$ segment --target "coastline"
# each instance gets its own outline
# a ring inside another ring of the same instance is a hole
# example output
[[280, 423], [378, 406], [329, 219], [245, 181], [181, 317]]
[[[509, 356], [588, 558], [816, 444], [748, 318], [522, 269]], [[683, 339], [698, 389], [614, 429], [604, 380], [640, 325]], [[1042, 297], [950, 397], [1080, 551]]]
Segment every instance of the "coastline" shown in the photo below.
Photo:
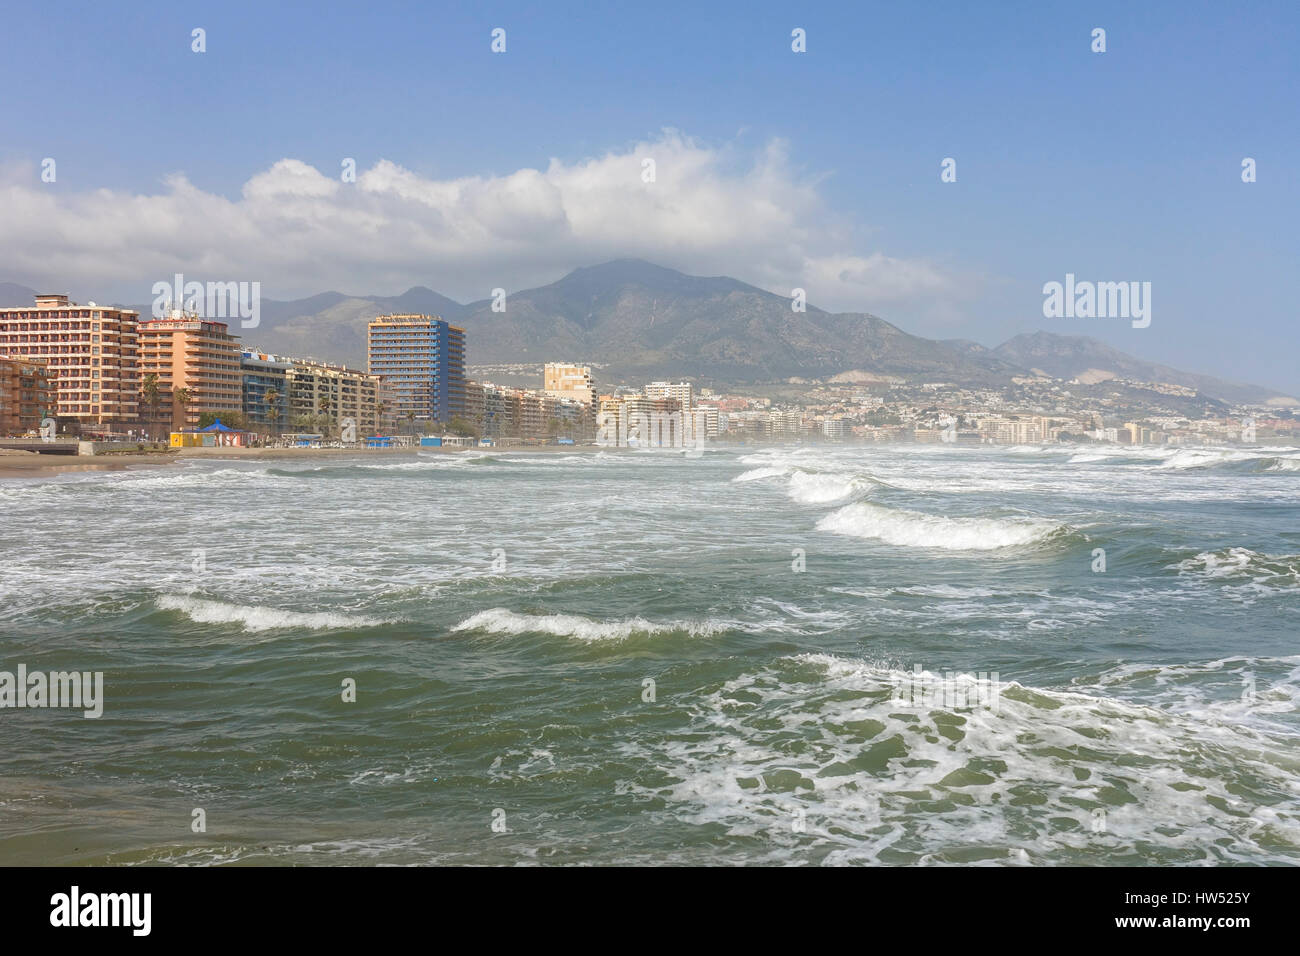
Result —
[[0, 453], [0, 480], [28, 478], [71, 472], [103, 471], [112, 472], [163, 467], [174, 463], [178, 456], [162, 453], [132, 455], [92, 456], [56, 455], [32, 453]]
[[487, 448], [444, 448], [433, 446], [390, 448], [255, 448], [225, 447], [179, 449], [173, 452], [92, 456], [51, 455], [26, 452], [0, 452], [0, 480], [30, 478], [62, 473], [95, 471], [114, 472], [164, 467], [195, 460], [303, 460], [400, 456], [415, 456], [421, 454], [463, 454], [467, 452], [550, 453], [568, 454], [611, 450], [594, 445], [540, 446], [503, 444]]

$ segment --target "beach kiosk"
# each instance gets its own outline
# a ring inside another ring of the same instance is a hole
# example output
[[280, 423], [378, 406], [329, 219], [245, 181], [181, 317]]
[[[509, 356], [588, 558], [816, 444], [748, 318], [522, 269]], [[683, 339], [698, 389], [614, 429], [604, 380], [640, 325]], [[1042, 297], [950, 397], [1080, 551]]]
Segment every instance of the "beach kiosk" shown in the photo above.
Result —
[[253, 433], [230, 428], [217, 418], [212, 424], [201, 429], [190, 431], [172, 432], [170, 436], [170, 446], [178, 448], [193, 447], [248, 447]]

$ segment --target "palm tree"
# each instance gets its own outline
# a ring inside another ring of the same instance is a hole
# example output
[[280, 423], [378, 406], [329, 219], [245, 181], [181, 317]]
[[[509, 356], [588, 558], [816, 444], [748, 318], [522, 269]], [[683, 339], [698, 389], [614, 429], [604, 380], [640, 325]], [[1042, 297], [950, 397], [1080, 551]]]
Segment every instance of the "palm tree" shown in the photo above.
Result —
[[279, 392], [274, 388], [268, 388], [265, 392], [263, 397], [268, 409], [267, 417], [269, 418], [269, 424], [274, 432], [278, 433], [278, 426], [279, 412], [278, 403], [281, 396]]
[[414, 410], [408, 410], [405, 416], [412, 435], [415, 435], [414, 423], [416, 418], [416, 414]]
[[150, 372], [144, 376], [141, 391], [151, 410], [150, 421], [150, 428], [152, 439], [156, 440], [156, 429], [157, 413], [161, 398], [161, 393], [157, 373]]
[[175, 411], [178, 406], [182, 412], [181, 420], [182, 428], [188, 423], [188, 405], [190, 401], [190, 391], [186, 388], [179, 388], [174, 390], [173, 395], [173, 423], [175, 423]]
[[325, 437], [329, 437], [332, 420], [329, 413], [332, 404], [329, 396], [324, 396], [319, 399], [318, 406], [320, 414], [321, 427], [320, 430]]

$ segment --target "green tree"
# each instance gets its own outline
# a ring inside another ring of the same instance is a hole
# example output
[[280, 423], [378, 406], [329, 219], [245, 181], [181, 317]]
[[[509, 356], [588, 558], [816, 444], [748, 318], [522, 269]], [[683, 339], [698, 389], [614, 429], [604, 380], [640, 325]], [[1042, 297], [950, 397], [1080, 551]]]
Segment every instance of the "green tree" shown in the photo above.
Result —
[[319, 425], [317, 430], [325, 437], [331, 437], [334, 422], [330, 411], [332, 407], [332, 401], [329, 396], [322, 396], [318, 401], [318, 410], [319, 414], [318, 419]]
[[474, 425], [465, 419], [460, 417], [453, 417], [450, 422], [447, 430], [452, 434], [460, 436], [476, 436], [478, 432]]
[[219, 420], [225, 425], [233, 429], [242, 430], [246, 428], [247, 423], [246, 418], [241, 411], [233, 410], [226, 410], [222, 411], [204, 411], [199, 413], [199, 427], [203, 428]]
[[267, 413], [268, 423], [273, 434], [278, 434], [280, 414], [279, 407], [279, 401], [281, 396], [278, 390], [272, 387], [266, 390], [263, 397], [267, 407]]

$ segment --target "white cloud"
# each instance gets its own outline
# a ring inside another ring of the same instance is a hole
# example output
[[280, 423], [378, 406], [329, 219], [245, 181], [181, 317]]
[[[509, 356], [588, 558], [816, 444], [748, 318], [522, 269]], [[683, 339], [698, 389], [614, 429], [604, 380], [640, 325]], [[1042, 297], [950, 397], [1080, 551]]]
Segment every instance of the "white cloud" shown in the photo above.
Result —
[[[654, 140], [571, 164], [554, 158], [544, 170], [524, 169], [502, 176], [436, 180], [424, 178], [386, 159], [358, 173], [356, 183], [345, 183], [297, 159], [284, 159], [247, 180], [237, 200], [202, 191], [181, 174], [169, 176], [158, 194], [140, 195], [106, 189], [77, 193], [42, 185], [34, 169], [0, 171], [0, 256], [10, 280], [43, 287], [77, 289], [144, 302], [153, 282], [179, 272], [200, 280], [258, 280], [266, 294], [281, 299], [331, 289], [356, 293], [393, 293], [419, 283], [463, 300], [485, 298], [495, 286], [518, 289], [549, 282], [575, 267], [623, 257], [638, 257], [696, 274], [727, 274], [786, 295], [796, 286], [806, 288], [810, 303], [835, 310], [941, 312], [968, 298], [969, 282], [932, 263], [847, 247], [850, 230], [822, 201], [816, 180], [793, 171], [784, 142], [774, 141], [752, 156], [731, 147], [706, 147], [672, 130]], [[655, 182], [641, 179], [646, 158], [655, 160]]]

